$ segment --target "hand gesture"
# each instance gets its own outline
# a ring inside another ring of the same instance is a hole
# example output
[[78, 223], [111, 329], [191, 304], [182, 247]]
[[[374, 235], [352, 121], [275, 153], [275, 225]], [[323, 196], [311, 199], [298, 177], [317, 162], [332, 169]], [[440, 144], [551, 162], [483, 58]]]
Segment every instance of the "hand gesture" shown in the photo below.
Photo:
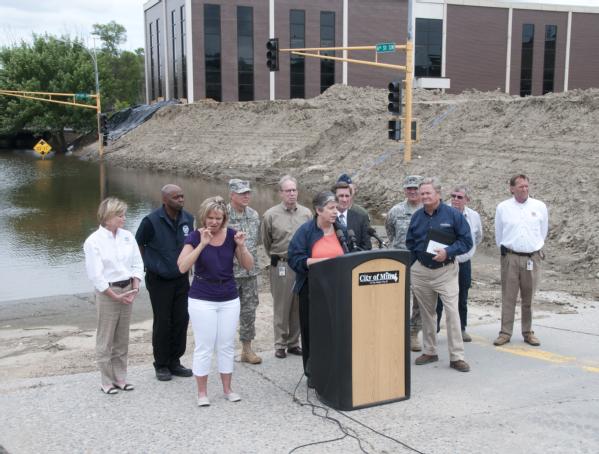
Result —
[[239, 231], [235, 234], [234, 239], [234, 240], [237, 246], [240, 247], [245, 245], [246, 236], [245, 232]]
[[138, 294], [139, 290], [135, 290], [137, 291], [130, 291], [123, 294], [122, 295], [122, 300], [121, 302], [125, 304], [132, 304]]
[[211, 239], [213, 238], [213, 234], [206, 228], [202, 228], [204, 229], [199, 229], [200, 235], [201, 237], [200, 246], [205, 246], [210, 243]]
[[441, 249], [436, 249], [434, 250], [436, 254], [432, 259], [437, 262], [439, 262], [441, 263], [446, 261], [447, 257], [447, 253], [445, 249], [443, 248], [439, 248]]

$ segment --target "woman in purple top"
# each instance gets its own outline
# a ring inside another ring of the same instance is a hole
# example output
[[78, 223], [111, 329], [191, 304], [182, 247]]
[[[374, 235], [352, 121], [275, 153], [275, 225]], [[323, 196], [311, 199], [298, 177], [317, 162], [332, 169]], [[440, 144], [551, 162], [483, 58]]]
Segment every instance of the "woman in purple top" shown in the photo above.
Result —
[[194, 267], [193, 281], [189, 292], [188, 309], [194, 333], [195, 343], [193, 362], [193, 372], [196, 377], [198, 389], [198, 406], [211, 405], [207, 396], [207, 381], [215, 346], [217, 353], [218, 367], [221, 377], [225, 399], [232, 402], [241, 400], [240, 396], [232, 391], [231, 383], [234, 360], [234, 342], [240, 310], [240, 303], [233, 272], [233, 258], [236, 257], [240, 265], [249, 271], [253, 266], [253, 257], [245, 245], [245, 233], [227, 228], [227, 213], [225, 201], [220, 197], [210, 197], [203, 202], [198, 213], [198, 225], [203, 226], [188, 235], [177, 263], [182, 274]]

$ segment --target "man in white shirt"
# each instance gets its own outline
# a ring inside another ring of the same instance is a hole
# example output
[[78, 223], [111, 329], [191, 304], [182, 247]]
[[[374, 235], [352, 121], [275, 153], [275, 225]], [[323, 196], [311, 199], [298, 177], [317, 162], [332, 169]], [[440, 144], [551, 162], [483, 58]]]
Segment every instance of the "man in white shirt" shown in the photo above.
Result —
[[512, 334], [517, 297], [520, 292], [522, 317], [521, 324], [524, 341], [533, 346], [539, 346], [540, 342], [532, 330], [532, 299], [537, 288], [541, 272], [541, 264], [544, 256], [542, 251], [548, 230], [548, 210], [544, 203], [529, 196], [529, 180], [526, 175], [520, 174], [510, 178], [510, 191], [513, 197], [500, 203], [496, 208], [495, 223], [495, 231], [496, 243], [501, 252], [502, 308], [501, 332], [493, 344], [497, 346], [503, 345], [509, 342]]
[[[463, 342], [471, 342], [473, 338], [466, 332], [467, 320], [467, 302], [469, 289], [471, 286], [471, 259], [475, 254], [477, 245], [481, 243], [483, 236], [483, 231], [480, 216], [477, 212], [466, 205], [470, 202], [470, 190], [465, 184], [455, 185], [450, 194], [451, 198], [451, 206], [461, 212], [466, 219], [469, 225], [473, 241], [473, 246], [467, 253], [457, 256], [456, 259], [459, 265], [459, 294], [458, 307], [461, 326], [462, 338]], [[443, 309], [443, 305], [439, 298], [437, 305], [437, 333], [440, 329], [440, 323]]]

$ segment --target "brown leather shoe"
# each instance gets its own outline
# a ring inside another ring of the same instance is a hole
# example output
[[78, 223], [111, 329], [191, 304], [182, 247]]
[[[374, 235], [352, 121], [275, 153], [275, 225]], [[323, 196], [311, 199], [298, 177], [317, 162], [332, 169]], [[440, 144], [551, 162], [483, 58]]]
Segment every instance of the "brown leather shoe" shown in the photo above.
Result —
[[423, 365], [434, 362], [438, 361], [438, 355], [432, 355], [422, 354], [422, 355], [417, 358], [416, 357], [415, 364], [418, 365]]
[[286, 354], [285, 349], [276, 349], [275, 351], [275, 355], [276, 357], [281, 359], [286, 358], [287, 355]]
[[292, 347], [287, 349], [287, 353], [289, 354], [302, 356], [302, 350], [300, 347], [296, 346], [297, 347]]
[[525, 342], [532, 346], [539, 346], [541, 345], [539, 340], [534, 334], [534, 332], [530, 331], [532, 332], [524, 333], [523, 335], [524, 339], [524, 343]]
[[457, 371], [464, 372], [469, 372], [470, 370], [470, 366], [463, 360], [458, 360], [454, 361], [450, 361], [450, 367], [457, 370]]
[[509, 336], [506, 334], [500, 333], [498, 337], [494, 340], [493, 344], [496, 346], [501, 346], [505, 344], [510, 342], [510, 336]]

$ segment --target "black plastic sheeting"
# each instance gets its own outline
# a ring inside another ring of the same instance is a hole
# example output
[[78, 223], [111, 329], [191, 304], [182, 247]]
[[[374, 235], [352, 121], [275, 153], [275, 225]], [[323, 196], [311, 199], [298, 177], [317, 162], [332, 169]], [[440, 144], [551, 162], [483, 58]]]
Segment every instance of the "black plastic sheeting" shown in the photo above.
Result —
[[124, 109], [111, 116], [108, 120], [108, 138], [111, 140], [115, 140], [121, 137], [121, 136], [134, 129], [150, 118], [156, 111], [165, 106], [180, 103], [176, 100], [167, 100], [148, 105], [140, 105], [130, 108]]

